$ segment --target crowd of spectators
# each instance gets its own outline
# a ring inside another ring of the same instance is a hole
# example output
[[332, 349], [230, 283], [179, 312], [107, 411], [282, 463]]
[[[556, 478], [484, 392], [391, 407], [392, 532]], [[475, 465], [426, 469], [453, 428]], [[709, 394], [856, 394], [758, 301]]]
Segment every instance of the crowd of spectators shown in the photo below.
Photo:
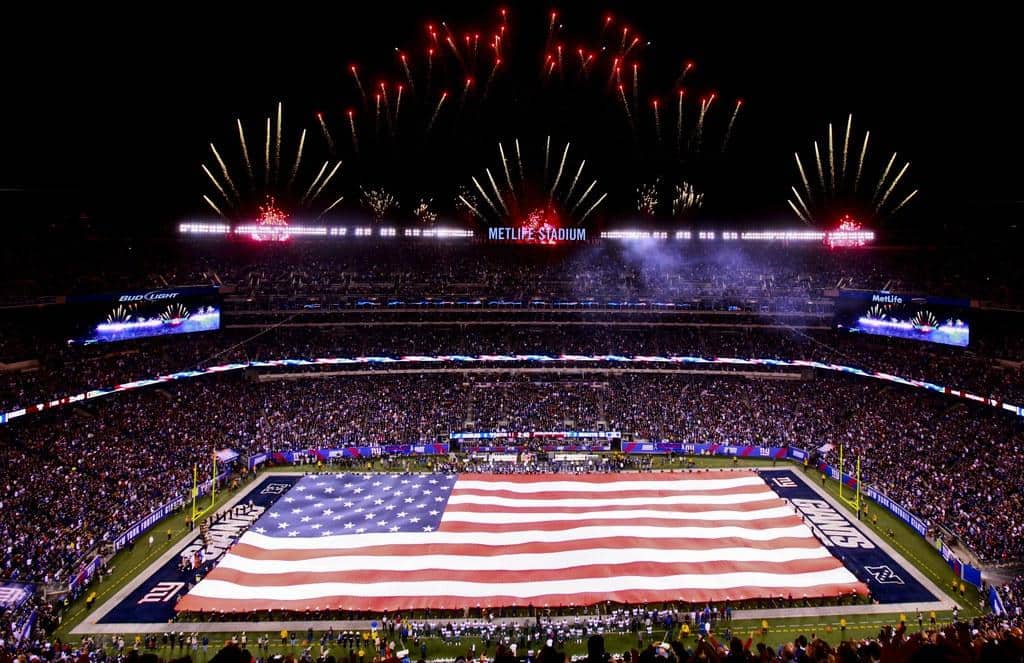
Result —
[[[250, 637], [243, 633], [213, 644], [217, 654], [209, 655], [211, 640], [208, 635], [175, 633], [126, 640], [123, 636], [87, 636], [76, 644], [39, 639], [16, 646], [0, 642], [0, 661], [6, 663], [34, 661], [58, 663], [164, 663], [157, 653], [180, 657], [167, 660], [171, 663], [189, 663], [200, 658], [216, 663], [401, 663], [411, 661], [427, 663], [427, 646], [424, 637], [440, 639], [460, 653], [453, 657], [429, 659], [441, 663], [727, 663], [908, 663], [923, 661], [942, 663], [1018, 663], [1024, 660], [1024, 634], [1016, 621], [979, 618], [915, 630], [904, 623], [882, 626], [875, 637], [848, 638], [844, 632], [800, 635], [774, 646], [766, 643], [766, 632], [734, 633], [726, 626], [716, 635], [682, 621], [656, 633], [640, 624], [636, 627], [636, 646], [615, 647], [607, 636], [624, 632], [585, 622], [563, 624], [548, 620], [501, 628], [461, 622], [425, 626], [415, 634], [404, 623], [400, 628], [404, 633], [383, 631], [370, 642], [346, 631], [281, 630], [279, 646], [276, 633]], [[586, 654], [568, 655], [566, 644], [586, 647]]]
[[28, 369], [0, 372], [0, 408], [5, 410], [156, 375], [233, 362], [288, 358], [472, 354], [553, 354], [676, 355], [816, 360], [929, 381], [1014, 403], [1024, 403], [1024, 369], [1021, 364], [1011, 364], [931, 344], [842, 335], [826, 330], [806, 330], [783, 326], [778, 328], [656, 325], [601, 319], [584, 324], [579, 321], [500, 321], [480, 326], [456, 322], [425, 325], [400, 320], [386, 326], [362, 325], [263, 326], [228, 328], [219, 333], [82, 347], [57, 346], [37, 347], [32, 352], [0, 356], [0, 361], [37, 360]]
[[606, 242], [582, 246], [544, 247], [492, 245], [470, 242], [364, 240], [350, 243], [297, 243], [293, 246], [254, 246], [216, 242], [162, 241], [102, 241], [47, 244], [43, 257], [21, 244], [4, 252], [0, 294], [7, 302], [26, 301], [36, 297], [189, 284], [213, 283], [250, 297], [399, 295], [436, 296], [449, 295], [558, 296], [679, 297], [792, 298], [794, 304], [827, 288], [846, 287], [987, 299], [1008, 303], [1020, 297], [1012, 288], [1019, 281], [1020, 269], [1009, 246], [977, 247], [974, 260], [963, 261], [963, 247], [895, 247], [865, 251], [831, 251], [820, 245], [677, 242]]
[[[454, 431], [614, 430], [638, 439], [815, 448], [846, 444], [847, 453], [863, 453], [863, 478], [921, 517], [952, 532], [984, 559], [1007, 561], [1024, 557], [1022, 508], [1021, 422], [1005, 412], [945, 397], [841, 375], [766, 375], [762, 379], [677, 373], [525, 374], [504, 372], [482, 374], [461, 372], [324, 376], [266, 380], [274, 374], [217, 376], [130, 392], [16, 420], [0, 428], [0, 467], [6, 488], [0, 507], [0, 534], [8, 543], [1, 562], [3, 576], [34, 580], [65, 581], [73, 561], [190, 486], [192, 463], [205, 464], [211, 449], [230, 448], [242, 453], [438, 441]], [[45, 522], [25, 514], [49, 514]]]

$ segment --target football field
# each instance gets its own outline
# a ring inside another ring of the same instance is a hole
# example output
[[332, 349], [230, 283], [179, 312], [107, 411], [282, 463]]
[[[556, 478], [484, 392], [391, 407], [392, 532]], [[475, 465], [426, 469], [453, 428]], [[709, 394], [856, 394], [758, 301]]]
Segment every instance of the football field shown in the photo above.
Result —
[[[102, 633], [162, 633], [170, 629], [209, 633], [216, 637], [243, 631], [279, 632], [281, 628], [348, 629], [368, 630], [370, 619], [347, 622], [312, 619], [303, 615], [304, 611], [351, 605], [355, 610], [400, 609], [397, 603], [378, 603], [383, 600], [401, 601], [406, 608], [444, 607], [436, 602], [441, 598], [466, 604], [465, 595], [452, 596], [438, 591], [437, 579], [424, 578], [423, 573], [437, 566], [438, 556], [410, 555], [402, 578], [389, 578], [383, 583], [379, 582], [382, 567], [390, 568], [396, 555], [381, 554], [395, 551], [386, 549], [397, 544], [393, 542], [381, 545], [381, 541], [394, 534], [407, 535], [413, 532], [390, 531], [401, 525], [374, 514], [373, 526], [381, 531], [372, 532], [352, 519], [358, 506], [350, 497], [338, 502], [341, 508], [336, 510], [322, 502], [330, 493], [315, 494], [314, 490], [342, 490], [347, 482], [351, 491], [363, 487], [373, 489], [372, 483], [401, 482], [410, 476], [377, 474], [340, 477], [333, 475], [307, 475], [283, 471], [265, 473], [236, 493], [218, 508], [219, 521], [215, 523], [205, 545], [197, 530], [175, 540], [157, 555], [146, 555], [141, 566], [115, 587], [97, 586], [105, 592], [90, 610], [72, 605], [68, 629], [71, 634]], [[942, 576], [942, 567], [929, 558], [925, 564], [910, 564], [903, 552], [921, 562], [931, 550], [907, 546], [917, 537], [903, 530], [890, 541], [879, 533], [890, 524], [880, 519], [878, 531], [858, 521], [830, 495], [815, 477], [787, 464], [775, 468], [759, 466], [760, 474], [741, 469], [718, 474], [698, 473], [689, 476], [748, 485], [741, 490], [754, 491], [755, 499], [743, 502], [751, 506], [747, 526], [761, 533], [786, 527], [803, 528], [813, 535], [801, 544], [807, 545], [799, 564], [812, 560], [815, 573], [825, 572], [836, 574], [847, 584], [832, 594], [844, 594], [859, 584], [866, 586], [878, 603], [870, 604], [845, 600], [826, 605], [764, 608], [735, 611], [732, 631], [737, 632], [748, 628], [759, 631], [762, 619], [774, 625], [766, 635], [784, 638], [784, 629], [808, 629], [820, 631], [840, 626], [840, 620], [845, 620], [848, 628], [877, 629], [878, 624], [898, 620], [901, 614], [912, 616], [919, 610], [926, 615], [935, 610], [942, 619], [953, 606], [953, 601], [938, 585], [946, 586], [948, 579]], [[466, 475], [458, 480], [478, 482], [454, 489], [458, 482], [454, 476], [449, 486], [446, 501], [463, 492], [463, 498], [444, 508], [425, 510], [438, 512], [433, 518], [447, 518], [444, 523], [420, 525], [421, 519], [405, 525], [414, 525], [420, 529], [430, 527], [432, 531], [415, 533], [430, 535], [457, 535], [454, 544], [434, 541], [430, 545], [448, 546], [449, 558], [452, 546], [466, 545], [465, 539], [477, 541], [484, 535], [493, 543], [497, 537], [521, 536], [525, 524], [535, 533], [541, 520], [545, 539], [565, 538], [568, 531], [585, 523], [574, 522], [571, 529], [551, 516], [552, 505], [515, 504], [515, 509], [527, 509], [531, 515], [517, 514], [513, 519], [523, 522], [509, 524], [507, 515], [496, 523], [472, 514], [494, 511], [495, 504], [479, 505], [481, 492], [487, 500], [508, 500], [507, 485], [489, 486], [501, 494], [489, 494], [479, 485], [482, 475]], [[616, 580], [622, 599], [634, 597], [636, 602], [673, 601], [679, 599], [658, 592], [669, 591], [682, 598], [689, 591], [693, 601], [736, 599], [741, 593], [761, 586], [748, 583], [740, 585], [727, 575], [737, 570], [718, 568], [719, 574], [709, 573], [701, 561], [685, 560], [674, 553], [680, 548], [673, 543], [672, 553], [654, 559], [672, 559], [678, 572], [671, 576], [675, 585], [665, 590], [665, 569], [644, 567], [652, 561], [643, 559], [645, 547], [630, 547], [626, 557], [608, 560], [607, 567], [616, 567], [615, 571], [599, 571]], [[508, 564], [517, 554], [520, 559], [532, 554], [531, 563], [542, 568], [519, 568], [532, 575], [532, 581], [515, 586], [517, 600], [509, 602], [506, 593], [509, 585], [516, 585], [515, 576], [495, 578], [493, 573], [486, 573], [488, 587], [481, 588], [479, 578], [469, 577], [470, 569], [464, 568], [467, 559], [452, 562], [463, 575], [461, 591], [474, 592], [472, 604], [493, 599], [493, 605], [516, 605], [524, 615], [529, 606], [558, 605], [550, 601], [550, 582], [573, 583], [557, 578], [555, 573], [537, 576], [545, 564], [557, 564], [558, 573], [563, 574], [569, 558], [593, 561], [592, 550], [599, 550], [588, 544], [582, 553], [578, 540], [571, 544], [569, 552], [550, 550], [553, 541], [548, 540], [546, 552], [502, 552], [506, 556], [500, 560], [504, 573], [517, 573]], [[694, 526], [707, 531], [700, 534], [721, 539], [722, 527], [735, 527], [737, 523], [725, 524], [719, 517], [720, 506], [702, 505], [697, 515], [710, 514], [706, 520], [693, 520], [694, 512], [680, 512], [677, 506], [660, 505], [670, 515], [669, 522], [662, 522], [666, 513], [653, 514], [655, 518], [637, 521], [636, 514], [623, 513], [617, 522], [614, 513], [609, 518], [608, 505], [597, 505], [603, 512], [585, 518], [599, 518], [604, 537], [615, 530], [608, 527], [641, 528], [630, 531], [632, 537], [643, 528], [665, 528], [664, 532], [653, 533], [655, 539], [664, 534], [669, 541], [678, 542], [679, 528], [687, 528], [688, 533], [695, 533]], [[308, 564], [310, 560], [330, 560], [338, 556], [337, 540], [346, 535], [327, 530], [329, 523], [337, 523], [342, 528], [351, 522], [350, 530], [365, 529], [350, 536], [362, 537], [365, 544], [367, 535], [378, 537], [369, 556], [365, 545], [359, 546], [358, 555], [348, 548], [344, 575], [331, 577], [338, 569]], [[264, 609], [299, 595], [305, 603], [295, 621], [279, 622], [277, 614], [272, 621], [252, 621], [251, 617], [232, 617], [232, 605], [252, 599], [263, 602], [254, 607], [251, 603], [245, 604], [244, 610]], [[780, 562], [780, 557], [751, 555], [758, 547], [747, 550], [731, 552], [735, 556], [744, 556], [742, 573], [761, 573]], [[196, 575], [190, 570], [182, 571], [183, 560], [195, 560], [201, 548], [205, 565], [213, 567], [202, 583], [196, 584]], [[220, 612], [216, 617], [206, 614], [200, 622], [187, 618], [172, 626], [167, 623], [176, 618], [176, 608], [188, 607], [192, 603], [191, 609]], [[306, 560], [265, 560], [253, 566], [253, 557], [266, 557], [268, 548], [271, 556], [283, 556], [272, 551], [304, 549]], [[636, 475], [651, 481], [653, 476], [672, 485], [679, 485], [689, 473]], [[647, 510], [658, 505], [639, 494], [624, 498], [616, 493], [615, 499], [647, 499], [644, 503], [628, 507], [627, 511]], [[635, 586], [635, 577], [644, 573], [658, 576], [659, 586]], [[573, 573], [584, 579], [593, 573], [595, 564], [573, 563]], [[401, 513], [399, 503], [387, 503], [378, 495], [368, 502], [381, 501], [381, 513]], [[283, 516], [290, 516], [295, 509], [296, 523], [304, 525], [306, 530], [280, 527]], [[299, 500], [319, 505], [319, 517], [303, 513], [297, 504]], [[800, 598], [804, 589], [787, 585], [776, 596]], [[968, 597], [960, 601], [963, 617], [972, 614], [973, 607]], [[524, 486], [521, 491], [512, 493], [520, 498], [534, 491], [535, 486]], [[273, 522], [282, 532], [282, 536], [268, 536], [269, 527]], [[332, 541], [328, 548], [317, 548], [315, 538]], [[566, 600], [563, 605], [588, 603], [586, 595], [577, 600]], [[523, 590], [538, 592], [535, 598], [521, 596]], [[572, 509], [594, 509], [595, 505], [581, 505]], [[763, 567], [755, 571], [748, 568], [752, 562]], [[444, 651], [444, 643], [432, 643], [439, 651]], [[406, 512], [405, 519], [410, 521], [418, 516]], [[512, 545], [538, 545], [537, 541], [525, 544], [521, 541]], [[330, 585], [331, 593], [324, 593], [323, 585]], [[586, 495], [593, 495], [592, 486], [587, 486]], [[369, 585], [379, 585], [374, 592], [369, 592]], [[492, 530], [482, 534], [479, 530], [482, 526]], [[397, 496], [404, 505], [408, 496]], [[560, 500], [565, 495], [546, 495]], [[295, 541], [302, 539], [302, 545], [296, 548]], [[769, 522], [773, 518], [786, 518], [781, 521]], [[716, 493], [716, 489], [702, 492], [706, 494]], [[785, 515], [779, 509], [783, 507], [789, 510]], [[254, 541], [268, 547], [254, 546]], [[339, 595], [338, 586], [346, 590]], [[312, 493], [314, 500], [305, 499]], [[602, 596], [613, 590], [603, 590]], [[633, 486], [642, 491], [645, 487]], [[586, 585], [595, 586], [592, 580]]]

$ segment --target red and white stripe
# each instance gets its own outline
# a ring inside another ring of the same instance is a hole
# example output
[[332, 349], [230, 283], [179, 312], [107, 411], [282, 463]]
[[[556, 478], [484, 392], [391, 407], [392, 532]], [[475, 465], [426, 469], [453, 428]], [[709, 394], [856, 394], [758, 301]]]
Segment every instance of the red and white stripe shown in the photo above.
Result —
[[309, 538], [275, 538], [248, 531], [206, 578], [178, 602], [178, 611], [225, 611], [337, 609], [377, 611], [428, 608], [585, 605], [601, 601], [636, 603], [668, 601], [703, 602], [779, 596], [818, 597], [867, 592], [866, 587], [820, 544], [797, 514], [752, 472], [710, 472], [695, 474], [626, 474], [571, 477], [482, 475], [462, 475], [455, 485], [437, 532], [355, 534]]

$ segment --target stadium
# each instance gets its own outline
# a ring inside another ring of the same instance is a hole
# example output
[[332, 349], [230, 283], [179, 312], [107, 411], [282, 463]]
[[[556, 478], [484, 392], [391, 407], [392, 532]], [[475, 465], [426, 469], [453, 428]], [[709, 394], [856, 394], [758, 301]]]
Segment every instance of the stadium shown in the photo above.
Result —
[[[106, 105], [68, 122], [79, 135], [70, 144], [40, 104], [73, 98], [58, 86], [33, 96], [30, 75], [10, 126], [39, 128], [14, 137], [0, 173], [5, 240], [0, 246], [1, 652], [3, 662], [506, 663], [749, 661], [1024, 661], [1024, 346], [1019, 181], [973, 161], [996, 131], [976, 116], [937, 145], [931, 92], [907, 85], [901, 74], [920, 71], [916, 45], [895, 48], [890, 72], [865, 78], [856, 52], [807, 67], [830, 75], [817, 91], [785, 70], [804, 61], [782, 48], [766, 82], [757, 44], [728, 29], [669, 28], [703, 18], [670, 6], [440, 8], [382, 7], [354, 11], [328, 42], [328, 23], [285, 38], [238, 79], [191, 84], [244, 42], [224, 30], [208, 52], [167, 61], [163, 34], [134, 45], [156, 71], [129, 91], [114, 72]], [[127, 118], [112, 110], [122, 101], [201, 89], [207, 101]], [[105, 45], [71, 66], [69, 86], [107, 61]], [[1000, 150], [1014, 150], [1020, 133], [1000, 128]], [[69, 175], [50, 156], [63, 147], [76, 166]], [[858, 19], [837, 29], [851, 39], [866, 34]]]

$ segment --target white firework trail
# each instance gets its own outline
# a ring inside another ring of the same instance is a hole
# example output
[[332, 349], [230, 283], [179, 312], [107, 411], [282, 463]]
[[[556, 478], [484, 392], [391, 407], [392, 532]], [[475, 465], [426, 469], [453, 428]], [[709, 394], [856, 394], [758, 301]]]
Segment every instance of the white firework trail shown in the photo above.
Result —
[[287, 185], [287, 190], [291, 190], [294, 184], [301, 163], [306, 136], [306, 131], [304, 128], [301, 133], [297, 149], [296, 156], [289, 178]]
[[242, 123], [241, 120], [236, 118], [240, 144], [244, 163], [250, 184], [251, 185], [253, 178], [253, 170], [249, 154]]
[[495, 181], [489, 168], [485, 168], [485, 172], [490, 183], [495, 193], [496, 198], [500, 204], [506, 215], [511, 214]]
[[561, 180], [571, 143], [567, 142], [564, 149], [563, 153], [555, 179], [548, 197], [553, 199], [555, 192]]

